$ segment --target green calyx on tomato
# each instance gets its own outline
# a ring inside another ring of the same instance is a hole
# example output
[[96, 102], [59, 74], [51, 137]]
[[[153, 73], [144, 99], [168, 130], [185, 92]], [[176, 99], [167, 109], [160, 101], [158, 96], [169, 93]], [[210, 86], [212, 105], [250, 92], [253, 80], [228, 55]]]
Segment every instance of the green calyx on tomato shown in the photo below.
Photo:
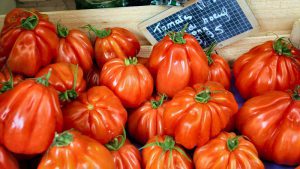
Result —
[[47, 87], [49, 86], [49, 79], [51, 75], [52, 69], [50, 69], [47, 74], [46, 74], [43, 76], [36, 79], [36, 82], [41, 84]]
[[168, 32], [167, 34], [170, 38], [175, 44], [185, 44], [186, 42], [185, 38], [184, 40], [184, 35], [186, 30], [188, 26], [188, 24], [185, 24], [184, 28], [180, 31], [178, 32]]
[[300, 91], [300, 85], [297, 85], [294, 90], [292, 96], [293, 99], [299, 101], [300, 101], [300, 94], [299, 89]]
[[68, 36], [69, 32], [68, 28], [67, 27], [62, 25], [59, 23], [57, 23], [57, 30], [59, 37], [64, 38], [66, 38]]
[[130, 58], [126, 58], [124, 61], [126, 66], [133, 65], [139, 64], [138, 63], [138, 59], [135, 57], [128, 57]]
[[237, 136], [233, 138], [229, 138], [227, 141], [227, 147], [230, 152], [234, 151], [238, 146], [239, 144], [239, 140], [238, 142], [239, 136]]
[[53, 141], [51, 145], [51, 146], [62, 147], [67, 146], [72, 143], [74, 139], [72, 134], [69, 133], [69, 131], [64, 131], [64, 132], [60, 134], [56, 133], [55, 134], [54, 140]]
[[200, 103], [208, 103], [208, 102], [211, 98], [211, 93], [210, 89], [206, 88], [206, 89], [200, 92], [195, 96], [195, 100]]
[[94, 32], [97, 37], [99, 38], [103, 38], [108, 37], [111, 33], [111, 29], [107, 28], [100, 30], [95, 29], [92, 25], [89, 24], [85, 26], [82, 28], [88, 29], [90, 31]]
[[151, 103], [152, 108], [154, 109], [158, 109], [163, 103], [167, 98], [168, 97], [164, 94], [162, 95], [161, 95], [159, 100], [152, 100], [150, 101]]
[[73, 86], [71, 90], [68, 90], [59, 94], [59, 99], [64, 102], [66, 101], [69, 102], [76, 99], [78, 96], [77, 92], [76, 91], [77, 78], [78, 74], [78, 66], [77, 64], [74, 72], [74, 75]]
[[291, 42], [290, 42], [286, 40], [282, 37], [280, 38], [279, 38], [276, 40], [275, 41], [273, 44], [273, 48], [278, 55], [282, 55], [290, 57], [294, 56], [292, 54], [291, 46], [292, 46]]
[[22, 19], [21, 22], [21, 26], [22, 28], [27, 30], [31, 30], [36, 29], [34, 28], [38, 25], [39, 21], [38, 17], [35, 15], [33, 15], [26, 18], [27, 19]]
[[216, 48], [217, 43], [213, 43], [213, 45], [212, 43], [206, 51], [205, 51], [208, 61], [208, 65], [212, 65], [214, 61], [213, 62], [212, 55], [212, 51], [213, 53], [215, 46]]
[[10, 69], [8, 68], [7, 67], [10, 77], [9, 81], [1, 83], [2, 84], [2, 88], [0, 89], [0, 93], [3, 93], [13, 88], [14, 87], [13, 76], [13, 75]]
[[104, 145], [111, 151], [117, 151], [121, 148], [122, 148], [126, 140], [126, 131], [123, 127], [123, 135], [120, 135], [114, 138], [113, 140], [106, 144]]

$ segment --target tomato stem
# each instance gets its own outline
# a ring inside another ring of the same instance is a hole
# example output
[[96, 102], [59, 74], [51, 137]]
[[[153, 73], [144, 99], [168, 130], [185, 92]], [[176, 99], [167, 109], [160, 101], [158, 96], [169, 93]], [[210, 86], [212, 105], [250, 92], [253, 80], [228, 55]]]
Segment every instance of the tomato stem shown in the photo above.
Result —
[[108, 37], [111, 33], [111, 29], [107, 28], [100, 30], [98, 30], [91, 25], [89, 24], [84, 26], [81, 28], [88, 29], [90, 31], [94, 32], [97, 37], [102, 38]]
[[283, 55], [288, 57], [292, 57], [293, 55], [292, 56], [292, 52], [291, 48], [292, 44], [290, 41], [284, 39], [284, 37], [280, 37], [282, 38], [279, 38], [276, 40], [275, 41], [273, 44], [273, 48], [278, 55]]
[[72, 134], [70, 133], [68, 132], [70, 131], [64, 131], [64, 132], [60, 134], [56, 133], [55, 134], [54, 140], [53, 141], [51, 145], [51, 146], [62, 147], [67, 146], [72, 143], [74, 139]]
[[123, 135], [120, 135], [116, 137], [111, 141], [107, 144], [104, 145], [111, 151], [117, 151], [121, 148], [122, 148], [126, 140], [126, 131], [123, 127]]
[[130, 58], [126, 58], [124, 61], [126, 66], [132, 65], [136, 65], [138, 63], [138, 59], [135, 57], [128, 57]]
[[158, 109], [163, 103], [167, 98], [168, 97], [164, 94], [162, 95], [161, 95], [159, 100], [152, 100], [150, 101], [153, 109]]
[[212, 65], [214, 62], [212, 58], [212, 51], [213, 53], [215, 46], [216, 48], [217, 43], [213, 43], [213, 45], [212, 43], [206, 51], [205, 51], [208, 61], [208, 65]]
[[9, 67], [7, 67], [10, 77], [9, 81], [1, 83], [3, 85], [1, 89], [0, 88], [0, 93], [3, 93], [13, 88], [14, 86], [13, 76], [12, 72]]
[[21, 22], [21, 26], [22, 28], [27, 30], [31, 30], [36, 29], [34, 28], [38, 25], [39, 21], [38, 17], [34, 14], [35, 15], [30, 16], [25, 19], [22, 19]]
[[57, 30], [59, 37], [64, 38], [66, 38], [68, 36], [69, 32], [68, 28], [65, 26], [59, 23], [57, 23]]
[[227, 141], [227, 147], [230, 152], [234, 151], [238, 146], [239, 144], [239, 140], [238, 142], [239, 136], [237, 136], [233, 138], [229, 138]]
[[59, 94], [59, 99], [64, 102], [66, 101], [69, 102], [72, 100], [75, 100], [78, 96], [77, 91], [76, 93], [76, 89], [78, 74], [78, 63], [76, 66], [73, 74], [74, 78], [73, 82], [73, 86], [71, 90], [66, 90], [66, 91]]
[[178, 32], [173, 32], [175, 31], [171, 32], [168, 32], [167, 34], [170, 38], [175, 44], [185, 44], [186, 42], [185, 38], [184, 40], [184, 35], [186, 30], [188, 26], [188, 22], [187, 25], [186, 23], [182, 30]]
[[299, 101], [300, 99], [300, 94], [299, 89], [300, 91], [300, 85], [297, 85], [294, 90], [292, 96], [293, 99]]
[[47, 74], [43, 76], [36, 79], [36, 82], [41, 84], [47, 87], [49, 86], [49, 79], [51, 75], [52, 71], [52, 69], [50, 69]]
[[203, 103], [208, 103], [208, 102], [211, 98], [211, 93], [212, 93], [209, 88], [206, 88], [206, 89], [200, 92], [195, 96], [195, 100], [198, 102]]

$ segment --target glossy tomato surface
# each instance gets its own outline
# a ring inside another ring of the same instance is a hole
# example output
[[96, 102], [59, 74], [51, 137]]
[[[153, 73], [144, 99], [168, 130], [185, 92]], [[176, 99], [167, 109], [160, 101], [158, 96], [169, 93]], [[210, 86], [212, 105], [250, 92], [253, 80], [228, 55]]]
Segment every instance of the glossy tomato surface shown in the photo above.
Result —
[[11, 89], [22, 81], [23, 81], [24, 77], [22, 75], [16, 74], [12, 74], [11, 70], [9, 69], [8, 69], [5, 65], [0, 72], [0, 94], [5, 92]]
[[10, 152], [9, 152], [2, 146], [0, 146], [0, 168], [3, 169], [19, 169], [19, 166], [17, 161]]

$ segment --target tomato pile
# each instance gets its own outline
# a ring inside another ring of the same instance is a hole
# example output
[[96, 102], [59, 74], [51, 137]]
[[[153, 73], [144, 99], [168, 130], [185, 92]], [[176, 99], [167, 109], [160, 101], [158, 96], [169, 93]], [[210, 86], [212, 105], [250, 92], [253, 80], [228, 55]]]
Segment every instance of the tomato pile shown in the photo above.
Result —
[[[300, 51], [292, 46], [288, 40], [281, 38], [257, 46], [238, 58], [233, 65], [233, 72], [235, 83], [231, 84], [231, 69], [226, 60], [214, 52], [214, 45], [204, 51], [195, 38], [184, 31], [168, 33], [163, 39], [154, 46], [149, 59], [136, 57], [140, 50], [140, 44], [134, 34], [123, 28], [106, 28], [101, 30], [89, 25], [83, 27], [95, 35], [97, 39], [93, 41], [81, 30], [68, 28], [60, 24], [54, 25], [47, 16], [35, 10], [27, 10], [15, 8], [6, 15], [0, 39], [0, 168], [5, 169], [17, 169], [20, 165], [16, 159], [30, 159], [39, 157], [36, 168], [41, 169], [66, 168], [87, 169], [91, 168], [112, 169], [226, 169], [264, 169], [262, 159], [284, 165], [295, 166], [300, 164]], [[240, 109], [233, 93], [229, 89], [234, 85], [246, 102]]]

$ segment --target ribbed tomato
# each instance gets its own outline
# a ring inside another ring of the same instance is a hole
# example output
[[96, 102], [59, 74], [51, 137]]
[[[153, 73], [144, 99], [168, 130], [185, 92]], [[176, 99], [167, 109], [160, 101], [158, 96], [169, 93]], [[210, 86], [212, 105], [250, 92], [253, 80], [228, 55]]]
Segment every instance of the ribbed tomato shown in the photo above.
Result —
[[100, 86], [100, 73], [101, 71], [95, 66], [93, 66], [91, 70], [86, 74], [86, 79], [88, 88], [90, 88], [96, 86]]
[[56, 134], [51, 146], [50, 146], [48, 151], [44, 155], [41, 161], [38, 166], [38, 169], [98, 169], [115, 169], [113, 159], [109, 151], [101, 144], [95, 140], [83, 135], [78, 132], [73, 130], [69, 130], [64, 132], [60, 134]]
[[268, 160], [273, 161], [279, 164], [292, 165], [300, 164], [300, 93], [300, 85], [293, 92], [273, 91], [260, 96], [254, 97], [248, 100], [239, 111], [237, 114], [237, 127], [242, 134], [250, 138], [258, 150], [260, 156]]
[[123, 59], [116, 58], [109, 61], [103, 66], [100, 77], [100, 83], [109, 87], [120, 99], [125, 107], [136, 108], [144, 102], [151, 97], [153, 90], [153, 80], [151, 75], [147, 68], [143, 65], [138, 63], [137, 58], [133, 58]]
[[184, 149], [177, 145], [172, 137], [168, 136], [157, 136], [152, 138], [151, 138], [143, 148], [142, 152], [143, 166], [144, 169], [193, 169], [194, 167], [192, 161], [189, 156], [185, 153]]
[[64, 125], [65, 129], [69, 129], [73, 128], [99, 141], [100, 143], [105, 144], [117, 136], [122, 133], [122, 130], [125, 125], [127, 118], [127, 113], [125, 109], [118, 98], [111, 90], [104, 86], [95, 86], [97, 87], [90, 88], [87, 92], [83, 93], [74, 101], [68, 104], [62, 109], [64, 117]]
[[165, 109], [165, 105], [166, 95], [160, 95], [162, 96], [156, 98], [152, 98], [148, 101], [143, 104], [142, 106], [130, 113], [128, 121], [128, 129], [129, 133], [138, 143], [143, 144], [144, 144], [151, 138], [158, 135], [164, 135], [163, 120], [163, 113]]
[[127, 138], [126, 140], [126, 135], [125, 128], [123, 134], [116, 137], [107, 144], [105, 146], [110, 150], [113, 157], [116, 168], [117, 169], [141, 169], [141, 156], [139, 151], [134, 145], [133, 146]]
[[36, 77], [40, 77], [45, 75], [50, 69], [52, 72], [51, 76], [49, 79], [49, 84], [58, 91], [61, 103], [68, 102], [72, 101], [78, 97], [79, 93], [84, 92], [86, 88], [86, 82], [83, 76], [83, 72], [81, 68], [77, 66], [70, 63], [64, 63], [63, 62], [59, 63], [51, 64], [42, 69], [37, 73]]
[[0, 146], [0, 168], [3, 169], [19, 169], [19, 166], [17, 161], [10, 152], [9, 152], [2, 146]]
[[170, 102], [166, 105], [164, 113], [163, 120], [165, 134], [170, 135], [175, 137], [176, 143], [183, 145], [185, 148], [190, 149], [194, 148], [196, 146], [202, 146], [208, 142], [212, 138], [218, 135], [227, 125], [230, 119], [238, 110], [238, 105], [232, 93], [224, 89], [222, 85], [216, 82], [209, 82], [202, 84], [197, 84], [192, 87], [187, 87], [176, 94]]
[[138, 40], [133, 33], [123, 28], [116, 27], [112, 28], [107, 28], [100, 30], [95, 29], [95, 28], [90, 25], [87, 25], [86, 28], [95, 33], [96, 37], [96, 39], [94, 49], [96, 60], [99, 67], [101, 67], [108, 61], [114, 58], [118, 58], [123, 59], [130, 57], [134, 57], [139, 53], [140, 49], [140, 44]]
[[9, 151], [19, 154], [34, 155], [46, 151], [54, 137], [55, 131], [62, 131], [63, 119], [57, 93], [51, 86], [48, 86], [48, 80], [51, 73], [50, 71], [45, 77], [39, 78], [36, 81], [32, 80], [25, 80], [12, 89], [0, 95], [0, 116], [2, 117], [0, 120], [0, 143], [4, 145]]
[[230, 133], [222, 132], [215, 138], [211, 140], [205, 145], [196, 149], [194, 155], [193, 159], [195, 164], [196, 169], [264, 169], [264, 166], [261, 160], [259, 159], [257, 151], [255, 147], [251, 142], [240, 136], [236, 136], [234, 133]]
[[13, 75], [10, 69], [6, 67], [3, 67], [0, 73], [0, 94], [5, 92], [11, 89], [18, 84], [23, 80], [23, 76], [17, 74]]
[[282, 38], [280, 38], [274, 41], [268, 41], [261, 45], [255, 47], [248, 52], [244, 54], [237, 59], [234, 64], [234, 70], [233, 68], [235, 79], [236, 79], [235, 84], [241, 95], [245, 99], [260, 95], [273, 90], [280, 90], [293, 89], [295, 85], [300, 84], [300, 53], [295, 52], [295, 49], [287, 41]]
[[57, 57], [55, 58], [55, 62], [65, 62], [79, 65], [86, 74], [90, 69], [92, 69], [93, 63], [93, 48], [89, 38], [87, 37], [85, 33], [79, 30], [74, 29], [70, 30], [66, 27], [58, 23], [57, 28], [57, 32], [59, 37], [60, 37]]
[[154, 46], [149, 59], [149, 68], [154, 77], [156, 83], [156, 87], [158, 92], [167, 94], [169, 97], [173, 97], [177, 92], [185, 88], [186, 86], [191, 85], [198, 83], [205, 83], [208, 79], [209, 70], [208, 61], [206, 56], [198, 42], [193, 36], [185, 33], [182, 30], [181, 32], [173, 33], [167, 35], [159, 42]]

